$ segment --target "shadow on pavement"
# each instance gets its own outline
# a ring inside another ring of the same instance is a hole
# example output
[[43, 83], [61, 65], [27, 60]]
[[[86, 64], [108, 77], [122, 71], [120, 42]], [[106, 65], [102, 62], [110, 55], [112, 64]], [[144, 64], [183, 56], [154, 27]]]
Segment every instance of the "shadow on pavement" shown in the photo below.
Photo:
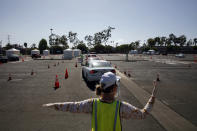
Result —
[[95, 91], [96, 87], [96, 84], [98, 84], [98, 82], [88, 82], [85, 80], [84, 80], [87, 86], [91, 91]]

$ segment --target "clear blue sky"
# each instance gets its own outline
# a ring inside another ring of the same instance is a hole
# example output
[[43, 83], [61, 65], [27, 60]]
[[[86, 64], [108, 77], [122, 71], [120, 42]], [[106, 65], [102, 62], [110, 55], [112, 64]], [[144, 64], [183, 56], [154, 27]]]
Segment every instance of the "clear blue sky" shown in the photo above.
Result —
[[3, 40], [3, 46], [8, 42], [7, 37], [8, 33], [12, 44], [17, 43], [22, 44], [27, 41], [29, 47], [33, 43], [38, 44], [42, 37], [48, 40], [50, 33], [50, 28], [53, 28], [55, 33], [59, 35], [68, 34], [69, 31], [77, 32], [80, 40], [84, 39], [84, 36], [88, 34], [92, 35], [97, 32], [102, 30], [110, 26], [117, 28], [112, 31], [112, 36], [109, 40], [121, 43], [129, 43], [133, 41], [139, 40], [143, 42], [151, 37], [162, 36], [167, 36], [171, 33], [173, 33], [177, 36], [184, 34], [188, 39], [197, 37], [197, 0], [0, 0], [0, 40]]

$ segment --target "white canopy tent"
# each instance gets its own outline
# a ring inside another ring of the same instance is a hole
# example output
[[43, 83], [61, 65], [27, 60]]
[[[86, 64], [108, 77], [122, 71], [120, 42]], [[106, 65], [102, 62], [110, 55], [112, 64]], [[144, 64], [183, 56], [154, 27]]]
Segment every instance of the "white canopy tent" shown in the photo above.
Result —
[[62, 59], [71, 60], [73, 57], [73, 50], [71, 49], [66, 49], [63, 51], [64, 55], [63, 54]]
[[20, 55], [20, 50], [13, 48], [12, 49], [6, 50], [6, 56], [10, 56], [12, 54]]
[[36, 54], [40, 54], [40, 51], [36, 49], [32, 50], [31, 51], [31, 55]]
[[43, 50], [43, 54], [44, 56], [48, 56], [49, 54], [49, 50]]
[[75, 49], [73, 50], [74, 54], [74, 57], [79, 57], [81, 54], [81, 50], [79, 49]]

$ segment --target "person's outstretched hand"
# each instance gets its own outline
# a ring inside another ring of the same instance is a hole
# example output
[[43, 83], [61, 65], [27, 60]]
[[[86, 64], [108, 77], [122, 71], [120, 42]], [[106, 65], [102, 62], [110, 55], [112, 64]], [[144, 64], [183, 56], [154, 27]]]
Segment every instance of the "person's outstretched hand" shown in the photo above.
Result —
[[42, 107], [46, 107], [51, 108], [49, 107], [53, 108], [54, 106], [54, 104], [50, 103], [46, 104], [43, 104]]
[[157, 86], [156, 80], [154, 80], [153, 83], [153, 87], [152, 96], [154, 96], [154, 98], [156, 94], [158, 89]]

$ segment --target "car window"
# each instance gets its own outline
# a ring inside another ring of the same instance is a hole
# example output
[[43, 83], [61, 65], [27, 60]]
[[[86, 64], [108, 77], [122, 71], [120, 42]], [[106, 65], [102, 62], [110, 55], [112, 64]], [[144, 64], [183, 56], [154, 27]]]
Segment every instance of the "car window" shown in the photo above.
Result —
[[111, 64], [108, 62], [93, 62], [92, 65], [92, 67], [111, 67]]

